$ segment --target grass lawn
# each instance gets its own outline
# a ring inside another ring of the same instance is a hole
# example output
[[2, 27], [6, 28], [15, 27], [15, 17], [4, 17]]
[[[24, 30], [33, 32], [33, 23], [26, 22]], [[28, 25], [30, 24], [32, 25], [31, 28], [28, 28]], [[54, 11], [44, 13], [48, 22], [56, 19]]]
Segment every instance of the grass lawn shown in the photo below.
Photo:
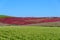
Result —
[[0, 29], [0, 40], [60, 40], [60, 28], [58, 27], [45, 27], [33, 26], [1, 26]]

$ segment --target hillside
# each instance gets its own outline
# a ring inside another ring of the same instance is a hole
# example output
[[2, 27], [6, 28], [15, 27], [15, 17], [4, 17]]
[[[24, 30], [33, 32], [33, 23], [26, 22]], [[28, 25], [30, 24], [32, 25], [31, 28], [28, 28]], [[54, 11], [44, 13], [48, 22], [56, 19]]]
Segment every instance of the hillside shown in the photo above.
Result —
[[10, 17], [11, 16], [1, 15], [0, 14], [0, 18]]
[[[46, 27], [47, 23], [49, 26], [50, 24], [54, 25], [57, 24], [59, 27], [60, 25], [58, 25], [60, 22], [60, 17], [38, 17], [40, 18], [34, 17], [14, 17], [2, 15], [0, 15], [0, 25], [2, 22], [4, 26], [4, 24], [13, 25], [34, 25], [32, 24], [37, 25], [37, 24], [40, 25], [44, 24]], [[49, 21], [51, 23], [48, 24]], [[52, 23], [53, 21], [53, 24]], [[58, 23], [56, 23], [56, 22], [57, 22]], [[46, 23], [46, 24], [45, 25], [45, 23]], [[54, 23], [55, 23], [55, 24], [54, 24]]]
[[51, 26], [56, 27], [60, 27], [60, 21], [55, 21], [57, 22], [48, 22], [40, 23], [34, 24], [30, 24], [28, 25], [35, 26], [47, 26], [50, 27], [48, 26], [53, 27]]

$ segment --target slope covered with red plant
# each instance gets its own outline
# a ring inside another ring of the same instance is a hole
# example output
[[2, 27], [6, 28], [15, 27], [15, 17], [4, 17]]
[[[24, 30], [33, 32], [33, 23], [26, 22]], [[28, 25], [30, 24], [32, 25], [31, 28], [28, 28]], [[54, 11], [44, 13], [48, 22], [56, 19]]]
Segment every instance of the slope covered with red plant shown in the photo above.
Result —
[[0, 17], [0, 23], [10, 24], [15, 25], [24, 25], [33, 24], [42, 23], [49, 22], [53, 22], [60, 21], [60, 18], [58, 17], [38, 17], [40, 18], [32, 17], [11, 17], [7, 16], [5, 17], [6, 16], [2, 17], [4, 18]]

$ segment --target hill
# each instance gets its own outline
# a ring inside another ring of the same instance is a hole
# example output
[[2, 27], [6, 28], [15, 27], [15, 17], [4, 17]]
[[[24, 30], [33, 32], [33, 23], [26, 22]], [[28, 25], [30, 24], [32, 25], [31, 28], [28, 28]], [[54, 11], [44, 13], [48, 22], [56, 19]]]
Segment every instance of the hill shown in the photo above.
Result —
[[[0, 25], [2, 23], [4, 25], [4, 24], [8, 24], [8, 25], [33, 25], [34, 24], [34, 25], [41, 25], [44, 24], [45, 26], [48, 24], [49, 25], [51, 24], [51, 26], [57, 24], [59, 27], [60, 25], [58, 25], [60, 23], [60, 17], [12, 17], [12, 16], [5, 16], [5, 15], [0, 15]], [[52, 22], [54, 23], [52, 24]], [[46, 24], [45, 24], [46, 23]], [[48, 23], [49, 23], [49, 24]]]
[[1, 15], [0, 14], [0, 18], [10, 17], [11, 16]]

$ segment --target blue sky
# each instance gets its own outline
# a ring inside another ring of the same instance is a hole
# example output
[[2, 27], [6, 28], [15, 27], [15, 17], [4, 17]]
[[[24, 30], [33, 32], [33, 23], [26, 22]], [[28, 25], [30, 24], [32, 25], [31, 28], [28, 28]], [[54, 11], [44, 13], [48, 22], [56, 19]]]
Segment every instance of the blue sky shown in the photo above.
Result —
[[55, 16], [56, 18], [56, 16], [60, 17], [60, 0], [0, 0], [0, 14], [3, 15], [16, 16], [20, 17], [18, 16], [23, 17], [50, 17]]

